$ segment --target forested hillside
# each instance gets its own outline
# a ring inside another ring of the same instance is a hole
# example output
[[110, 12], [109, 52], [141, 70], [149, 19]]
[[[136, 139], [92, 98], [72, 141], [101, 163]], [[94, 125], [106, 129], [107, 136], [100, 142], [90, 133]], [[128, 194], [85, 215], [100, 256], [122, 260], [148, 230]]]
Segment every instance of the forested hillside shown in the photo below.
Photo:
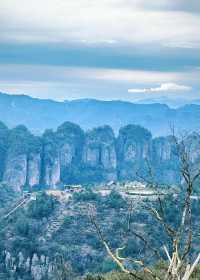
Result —
[[[0, 257], [0, 270], [6, 278], [2, 279], [22, 279], [31, 280], [50, 279], [54, 280], [67, 279], [74, 279], [82, 275], [90, 274], [103, 274], [112, 270], [118, 270], [118, 268], [112, 260], [107, 254], [105, 249], [102, 245], [94, 228], [89, 217], [90, 209], [91, 205], [95, 206], [96, 218], [106, 240], [113, 249], [124, 245], [123, 256], [144, 259], [147, 264], [154, 265], [158, 262], [158, 257], [152, 251], [140, 238], [135, 235], [135, 233], [140, 234], [147, 240], [151, 235], [151, 243], [154, 249], [158, 250], [164, 260], [166, 260], [162, 245], [167, 241], [168, 237], [163, 231], [162, 225], [158, 225], [156, 221], [150, 216], [147, 210], [144, 206], [155, 207], [157, 203], [153, 197], [145, 198], [134, 196], [125, 196], [114, 190], [110, 190], [105, 196], [98, 190], [85, 189], [82, 193], [74, 193], [71, 198], [67, 198], [64, 193], [61, 200], [53, 195], [45, 193], [40, 193], [36, 194], [36, 200], [31, 201], [24, 207], [15, 212], [7, 220], [1, 220], [0, 245], [1, 250]], [[181, 213], [180, 207], [170, 194], [166, 197], [167, 221], [171, 223], [176, 227]], [[192, 209], [193, 213], [193, 224], [196, 228], [194, 234], [192, 254], [196, 254], [200, 248], [199, 237], [195, 233], [198, 233], [198, 225], [199, 201], [194, 200]], [[61, 271], [65, 271], [66, 278], [60, 278]], [[129, 231], [128, 227], [130, 222], [133, 227], [133, 231]], [[130, 205], [134, 206], [133, 211], [130, 212]], [[127, 280], [128, 276], [120, 276]], [[4, 209], [4, 213], [9, 210]]]

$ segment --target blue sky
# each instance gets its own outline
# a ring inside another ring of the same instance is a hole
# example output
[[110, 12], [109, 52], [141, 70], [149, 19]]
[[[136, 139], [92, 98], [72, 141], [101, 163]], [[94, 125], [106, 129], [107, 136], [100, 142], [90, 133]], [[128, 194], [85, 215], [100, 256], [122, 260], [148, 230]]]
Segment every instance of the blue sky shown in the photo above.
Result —
[[0, 91], [18, 94], [22, 93], [41, 98], [50, 98], [59, 100], [80, 98], [115, 99], [120, 99], [133, 101], [139, 99], [163, 96], [167, 96], [171, 98], [200, 98], [200, 38], [199, 34], [200, 18], [200, 0], [159, 0], [155, 1], [143, 0], [78, 0], [74, 1], [54, 0], [25, 0], [1, 0], [0, 5]]

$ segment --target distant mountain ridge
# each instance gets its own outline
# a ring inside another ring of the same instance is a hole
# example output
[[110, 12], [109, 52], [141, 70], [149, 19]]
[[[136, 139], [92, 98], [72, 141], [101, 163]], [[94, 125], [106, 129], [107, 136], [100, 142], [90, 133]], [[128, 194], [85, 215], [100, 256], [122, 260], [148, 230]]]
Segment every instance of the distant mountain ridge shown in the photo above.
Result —
[[123, 101], [103, 101], [92, 99], [83, 99], [61, 102], [51, 100], [34, 98], [24, 95], [11, 95], [3, 93], [0, 93], [0, 120], [4, 122], [7, 126], [11, 128], [17, 125], [22, 124], [28, 127], [33, 133], [41, 134], [45, 129], [52, 128], [54, 129], [62, 123], [68, 121], [76, 123], [82, 127], [85, 130], [104, 125], [110, 125], [116, 133], [123, 126], [129, 124], [136, 124], [148, 128], [154, 136], [165, 136], [170, 134], [170, 127], [172, 124], [179, 130], [183, 130], [195, 131], [200, 129], [200, 105], [191, 104], [178, 108], [174, 109], [164, 104], [154, 103], [156, 104], [139, 104]]
[[171, 98], [164, 96], [159, 96], [161, 97], [153, 98], [147, 98], [138, 100], [133, 103], [140, 104], [152, 104], [156, 103], [165, 104], [169, 106], [170, 108], [174, 108], [174, 109], [185, 106], [186, 105], [193, 104], [200, 105], [200, 99], [193, 99], [175, 98]]

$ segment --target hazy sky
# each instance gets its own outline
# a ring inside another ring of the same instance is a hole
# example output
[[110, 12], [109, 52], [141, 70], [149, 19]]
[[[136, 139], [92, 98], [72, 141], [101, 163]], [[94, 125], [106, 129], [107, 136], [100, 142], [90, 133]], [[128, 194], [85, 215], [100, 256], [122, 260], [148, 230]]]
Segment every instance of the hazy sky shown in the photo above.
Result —
[[132, 100], [160, 96], [192, 98], [200, 98], [200, 0], [99, 0], [0, 0], [0, 91], [14, 93], [21, 93], [43, 98], [52, 98], [57, 100], [80, 98], [116, 99]]

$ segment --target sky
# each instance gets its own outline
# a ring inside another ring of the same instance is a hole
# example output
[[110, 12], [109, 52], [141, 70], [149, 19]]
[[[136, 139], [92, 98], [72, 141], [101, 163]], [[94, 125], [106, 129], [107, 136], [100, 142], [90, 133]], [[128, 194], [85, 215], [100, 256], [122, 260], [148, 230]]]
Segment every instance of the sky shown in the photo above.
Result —
[[118, 99], [132, 101], [148, 98], [155, 98], [163, 96], [170, 98], [200, 99], [200, 0], [158, 0], [154, 1], [144, 0], [41, 0], [0, 0], [0, 91], [15, 94], [25, 94], [41, 98], [47, 98], [59, 100], [68, 100], [82, 98], [91, 98], [109, 100]]

